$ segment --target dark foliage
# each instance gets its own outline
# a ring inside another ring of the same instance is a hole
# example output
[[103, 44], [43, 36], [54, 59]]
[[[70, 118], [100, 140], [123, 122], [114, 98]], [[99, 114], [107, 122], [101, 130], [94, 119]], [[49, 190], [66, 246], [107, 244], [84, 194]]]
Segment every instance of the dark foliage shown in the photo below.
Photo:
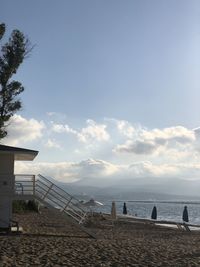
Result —
[[39, 205], [36, 201], [32, 200], [27, 201], [21, 200], [16, 200], [14, 201], [13, 202], [13, 206], [12, 204], [13, 210], [13, 212], [16, 213], [20, 213], [28, 211], [33, 211], [38, 212], [39, 210]]
[[[7, 134], [6, 128], [6, 124], [13, 115], [19, 110], [20, 110], [22, 105], [20, 99], [16, 97], [25, 90], [20, 82], [13, 80], [11, 80], [12, 76], [16, 73], [19, 67], [27, 55], [31, 50], [30, 45], [28, 40], [23, 33], [18, 30], [13, 30], [9, 39], [5, 44], [1, 46], [0, 53], [0, 139], [5, 137]], [[5, 24], [0, 24], [0, 41], [3, 37], [6, 29]]]

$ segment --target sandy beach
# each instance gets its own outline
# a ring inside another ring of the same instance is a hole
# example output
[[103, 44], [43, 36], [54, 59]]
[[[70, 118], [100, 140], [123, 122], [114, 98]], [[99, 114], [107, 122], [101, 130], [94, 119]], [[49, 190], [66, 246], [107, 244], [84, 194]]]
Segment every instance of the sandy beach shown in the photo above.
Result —
[[170, 229], [143, 222], [119, 221], [113, 222], [101, 216], [94, 216], [87, 227], [97, 235], [99, 239], [93, 239], [83, 232], [74, 226], [70, 225], [63, 216], [58, 216], [46, 209], [42, 209], [41, 213], [33, 213], [15, 214], [14, 219], [18, 221], [24, 230], [23, 234], [17, 235], [0, 235], [0, 266], [56, 266], [111, 266], [115, 267], [136, 266], [178, 266], [182, 267], [187, 266], [200, 266], [200, 235], [199, 231], [188, 232], [175, 229]]

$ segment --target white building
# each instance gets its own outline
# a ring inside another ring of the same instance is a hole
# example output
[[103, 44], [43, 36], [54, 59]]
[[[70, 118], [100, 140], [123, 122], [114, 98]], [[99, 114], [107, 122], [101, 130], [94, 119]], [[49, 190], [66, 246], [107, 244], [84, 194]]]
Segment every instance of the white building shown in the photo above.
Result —
[[9, 228], [11, 223], [12, 217], [12, 202], [14, 198], [15, 200], [15, 176], [14, 165], [15, 161], [31, 161], [37, 156], [38, 152], [38, 151], [31, 150], [22, 148], [13, 147], [2, 145], [0, 145], [0, 228]]

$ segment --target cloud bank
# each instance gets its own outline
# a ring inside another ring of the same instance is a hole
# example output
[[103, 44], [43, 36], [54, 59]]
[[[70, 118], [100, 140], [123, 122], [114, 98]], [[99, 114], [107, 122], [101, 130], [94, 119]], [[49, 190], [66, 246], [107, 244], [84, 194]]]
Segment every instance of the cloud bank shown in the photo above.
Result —
[[10, 120], [7, 127], [8, 133], [7, 137], [2, 140], [4, 144], [5, 143], [11, 145], [16, 146], [40, 139], [43, 135], [43, 131], [45, 128], [45, 124], [41, 121], [31, 118], [32, 119], [27, 119], [19, 115], [14, 115]]
[[115, 181], [120, 179], [122, 182], [127, 179], [144, 178], [153, 178], [158, 177], [162, 179], [167, 178], [172, 178], [179, 177], [190, 180], [199, 178], [200, 164], [191, 163], [185, 164], [154, 164], [148, 161], [144, 162], [138, 162], [128, 165], [123, 165], [115, 164], [101, 160], [93, 159], [89, 159], [84, 161], [78, 162], [62, 162], [54, 163], [46, 162], [32, 163], [16, 162], [16, 173], [39, 174], [39, 173], [56, 179], [60, 181], [67, 182], [73, 182], [82, 180], [90, 178], [94, 185], [95, 183], [95, 179], [100, 178], [102, 182], [106, 187], [106, 182], [111, 181]]
[[138, 133], [136, 138], [129, 139], [123, 144], [117, 145], [114, 151], [121, 153], [130, 153], [147, 155], [152, 154], [156, 152], [162, 148], [166, 151], [173, 148], [177, 150], [177, 152], [182, 150], [183, 148], [187, 148], [189, 145], [194, 147], [195, 143], [196, 143], [197, 139], [195, 131], [186, 128], [181, 126], [172, 127], [161, 129], [145, 130], [147, 129], [139, 129]]
[[81, 130], [76, 130], [70, 127], [66, 123], [65, 125], [52, 123], [52, 130], [57, 133], [62, 133], [71, 134], [75, 135], [80, 142], [87, 143], [93, 141], [97, 141], [99, 142], [104, 141], [108, 141], [110, 137], [106, 129], [107, 126], [104, 124], [99, 124], [94, 121], [95, 120], [88, 119], [86, 122], [87, 126], [82, 128]]
[[[139, 125], [133, 125], [129, 122], [124, 120], [110, 119], [105, 119], [99, 122], [89, 119], [85, 121], [85, 126], [78, 128], [73, 126], [68, 123], [58, 123], [46, 120], [44, 122], [33, 118], [27, 119], [19, 115], [14, 115], [10, 121], [8, 127], [9, 136], [2, 140], [5, 144], [9, 145], [26, 147], [34, 144], [38, 144], [39, 153], [45, 161], [31, 164], [28, 163], [18, 162], [16, 166], [18, 172], [27, 173], [31, 170], [32, 173], [41, 173], [65, 181], [75, 181], [87, 178], [91, 178], [113, 179], [119, 179], [145, 177], [158, 177], [163, 178], [172, 177], [177, 177], [189, 179], [195, 179], [200, 177], [200, 128], [191, 129], [181, 126], [176, 126], [160, 129], [148, 129]], [[50, 156], [51, 161], [47, 160]], [[68, 155], [68, 160], [65, 159]], [[88, 160], [84, 159], [91, 158]]]

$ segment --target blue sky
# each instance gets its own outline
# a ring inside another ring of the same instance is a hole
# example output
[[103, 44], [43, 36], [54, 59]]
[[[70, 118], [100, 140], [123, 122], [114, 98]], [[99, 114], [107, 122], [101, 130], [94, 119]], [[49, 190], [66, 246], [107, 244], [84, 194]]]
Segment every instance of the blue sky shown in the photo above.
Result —
[[[23, 108], [13, 123], [6, 143], [21, 146], [26, 146], [40, 150], [39, 162], [84, 162], [89, 158], [101, 160], [105, 164], [129, 165], [136, 162], [144, 167], [145, 162], [149, 163], [164, 169], [163, 165], [172, 162], [172, 154], [190, 153], [180, 158], [177, 164], [185, 164], [190, 157], [191, 164], [197, 164], [199, 156], [196, 150], [197, 134], [192, 130], [199, 127], [200, 104], [200, 2], [193, 0], [138, 1], [106, 0], [75, 0], [71, 1], [61, 0], [26, 1], [22, 0], [17, 1], [1, 0], [1, 21], [6, 23], [8, 34], [16, 27], [24, 32], [35, 46], [30, 57], [24, 62], [16, 76], [25, 85], [25, 91], [21, 97], [23, 104]], [[156, 140], [164, 137], [163, 145], [155, 148]], [[185, 138], [190, 141], [181, 143], [179, 138]], [[191, 160], [191, 154], [196, 156]], [[88, 164], [96, 166], [94, 162]], [[148, 175], [147, 171], [141, 175]], [[163, 153], [162, 158], [159, 153]], [[134, 172], [133, 176], [138, 174]]]

